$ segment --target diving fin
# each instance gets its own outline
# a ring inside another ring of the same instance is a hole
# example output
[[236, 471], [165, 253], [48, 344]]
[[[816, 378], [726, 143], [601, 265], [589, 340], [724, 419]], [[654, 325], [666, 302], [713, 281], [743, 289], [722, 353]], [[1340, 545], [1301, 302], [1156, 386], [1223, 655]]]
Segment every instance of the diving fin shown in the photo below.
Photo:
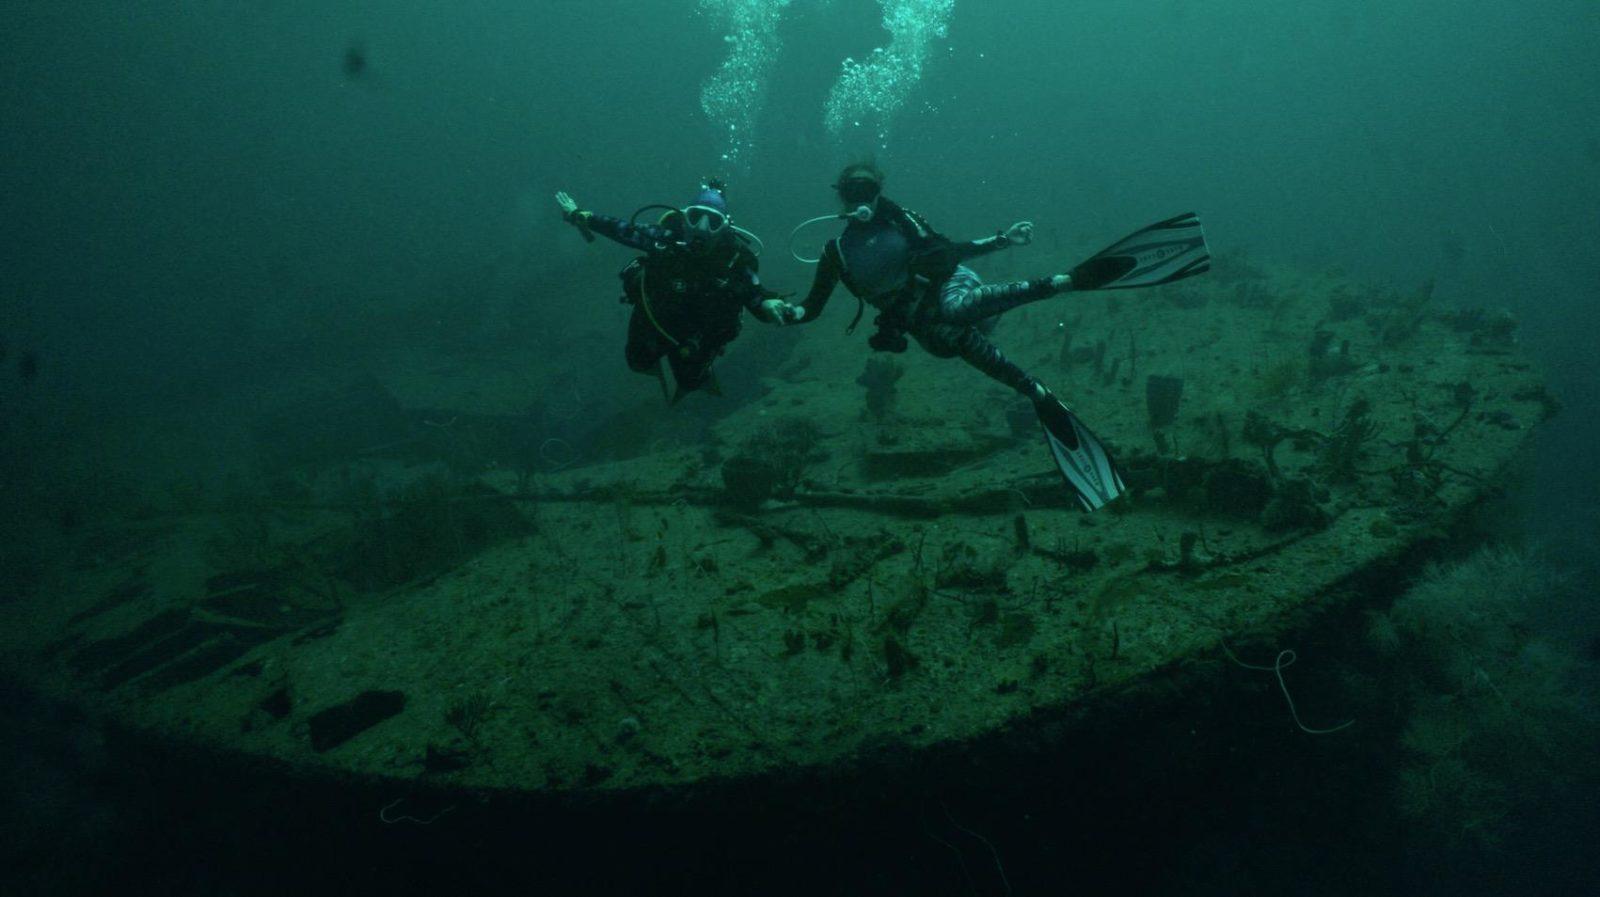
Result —
[[668, 356], [663, 356], [658, 364], [657, 375], [662, 387], [664, 396], [669, 406], [674, 406], [690, 392], [699, 391], [718, 397], [723, 395], [720, 383], [711, 369], [704, 369], [698, 372], [690, 371], [688, 380], [678, 374]]
[[723, 395], [720, 385], [713, 374], [708, 371], [698, 385], [686, 385], [681, 379], [676, 381], [676, 387], [669, 400], [669, 405], [675, 405], [688, 393], [694, 391], [700, 391], [712, 396], [719, 397]]
[[1148, 287], [1171, 282], [1210, 270], [1210, 257], [1201, 223], [1195, 213], [1186, 213], [1146, 227], [1129, 235], [1072, 269], [1070, 273], [1073, 291]]
[[656, 373], [662, 389], [664, 398], [669, 405], [674, 405], [682, 393], [675, 374], [667, 357], [664, 355], [659, 358]]
[[1121, 495], [1126, 488], [1111, 457], [1099, 440], [1060, 400], [1051, 396], [1036, 402], [1035, 407], [1046, 435], [1050, 450], [1061, 472], [1085, 511], [1097, 510]]

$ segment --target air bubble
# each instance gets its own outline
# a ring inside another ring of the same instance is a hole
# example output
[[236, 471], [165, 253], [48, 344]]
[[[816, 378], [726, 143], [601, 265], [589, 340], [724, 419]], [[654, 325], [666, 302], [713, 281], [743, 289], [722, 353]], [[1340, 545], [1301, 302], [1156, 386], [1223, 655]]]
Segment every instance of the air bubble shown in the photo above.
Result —
[[903, 105], [918, 82], [934, 42], [947, 37], [947, 24], [956, 0], [879, 0], [883, 13], [883, 26], [892, 35], [888, 46], [874, 49], [869, 60], [863, 63], [848, 58], [842, 63], [840, 76], [830, 92], [825, 108], [824, 123], [835, 139], [844, 139], [847, 128], [860, 129], [864, 120], [872, 123], [881, 147], [887, 140], [890, 119]]
[[790, 0], [699, 0], [702, 12], [720, 19], [728, 30], [723, 39], [728, 46], [728, 55], [716, 73], [705, 81], [701, 90], [701, 108], [713, 125], [726, 124], [727, 136], [722, 158], [736, 168], [748, 164], [749, 137], [765, 103], [769, 75], [781, 44], [776, 30]]

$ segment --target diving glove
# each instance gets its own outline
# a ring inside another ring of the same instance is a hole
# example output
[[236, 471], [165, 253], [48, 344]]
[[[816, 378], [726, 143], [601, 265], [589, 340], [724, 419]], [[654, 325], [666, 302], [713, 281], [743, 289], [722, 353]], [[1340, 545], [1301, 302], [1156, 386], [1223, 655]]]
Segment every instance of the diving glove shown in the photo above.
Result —
[[570, 222], [574, 214], [578, 213], [578, 206], [571, 196], [564, 191], [559, 191], [555, 194], [555, 198], [562, 212], [563, 219]]
[[1034, 224], [1030, 221], [1021, 221], [1012, 225], [1004, 231], [1000, 235], [1007, 245], [1025, 246], [1031, 244], [1033, 238]]
[[556, 200], [562, 211], [562, 216], [565, 221], [572, 223], [581, 227], [592, 216], [591, 212], [581, 210], [571, 196], [564, 191], [560, 191], [555, 195]]
[[580, 210], [571, 196], [564, 191], [558, 191], [555, 198], [562, 212], [563, 220], [573, 225], [588, 242], [593, 242], [595, 238], [589, 227], [589, 220], [592, 216], [591, 212]]
[[759, 305], [759, 316], [765, 321], [782, 325], [797, 322], [804, 318], [805, 310], [802, 306], [793, 305], [781, 299], [764, 299]]

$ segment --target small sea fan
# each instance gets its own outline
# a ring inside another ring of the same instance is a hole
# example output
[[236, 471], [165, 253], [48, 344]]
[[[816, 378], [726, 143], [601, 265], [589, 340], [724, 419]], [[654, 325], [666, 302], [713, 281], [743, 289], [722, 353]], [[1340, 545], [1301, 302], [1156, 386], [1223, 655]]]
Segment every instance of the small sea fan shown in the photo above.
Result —
[[1380, 655], [1391, 656], [1398, 653], [1403, 645], [1400, 632], [1388, 614], [1378, 611], [1370, 611], [1366, 614], [1367, 620], [1365, 636], [1369, 646]]

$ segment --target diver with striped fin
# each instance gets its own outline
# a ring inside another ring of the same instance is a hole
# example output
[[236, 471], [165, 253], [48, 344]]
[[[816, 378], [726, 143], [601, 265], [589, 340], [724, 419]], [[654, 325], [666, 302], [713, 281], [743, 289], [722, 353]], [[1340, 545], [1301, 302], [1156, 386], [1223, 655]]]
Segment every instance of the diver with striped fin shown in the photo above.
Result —
[[1032, 240], [1032, 223], [1019, 222], [987, 239], [955, 242], [934, 231], [924, 218], [883, 196], [884, 174], [873, 164], [847, 165], [833, 185], [844, 211], [811, 219], [791, 233], [791, 243], [800, 230], [819, 221], [846, 220], [842, 234], [828, 242], [818, 258], [795, 258], [818, 265], [812, 287], [802, 303], [773, 305], [773, 312], [788, 324], [815, 321], [838, 284], [842, 283], [861, 303], [847, 331], [853, 331], [868, 304], [876, 310], [876, 331], [867, 342], [876, 351], [905, 352], [908, 335], [937, 357], [957, 357], [1033, 401], [1054, 459], [1084, 510], [1097, 510], [1126, 490], [1113, 459], [1096, 436], [1045, 385], [1002, 354], [988, 338], [999, 316], [1010, 309], [1068, 291], [1138, 288], [1167, 283], [1208, 270], [1210, 258], [1199, 219], [1191, 213], [1162, 221], [1129, 235], [1065, 273], [1005, 284], [986, 284], [964, 263], [967, 259]]
[[[674, 403], [691, 390], [718, 392], [710, 365], [741, 332], [741, 311], [747, 311], [767, 323], [784, 323], [779, 314], [787, 306], [759, 282], [760, 239], [734, 223], [728, 212], [723, 182], [708, 178], [690, 203], [683, 207], [655, 204], [644, 206], [626, 220], [583, 210], [565, 191], [555, 194], [564, 219], [591, 243], [597, 234], [644, 253], [622, 269], [623, 302], [632, 305], [625, 355], [630, 370], [659, 376], [667, 401]], [[649, 212], [660, 212], [650, 224], [638, 220]]]

